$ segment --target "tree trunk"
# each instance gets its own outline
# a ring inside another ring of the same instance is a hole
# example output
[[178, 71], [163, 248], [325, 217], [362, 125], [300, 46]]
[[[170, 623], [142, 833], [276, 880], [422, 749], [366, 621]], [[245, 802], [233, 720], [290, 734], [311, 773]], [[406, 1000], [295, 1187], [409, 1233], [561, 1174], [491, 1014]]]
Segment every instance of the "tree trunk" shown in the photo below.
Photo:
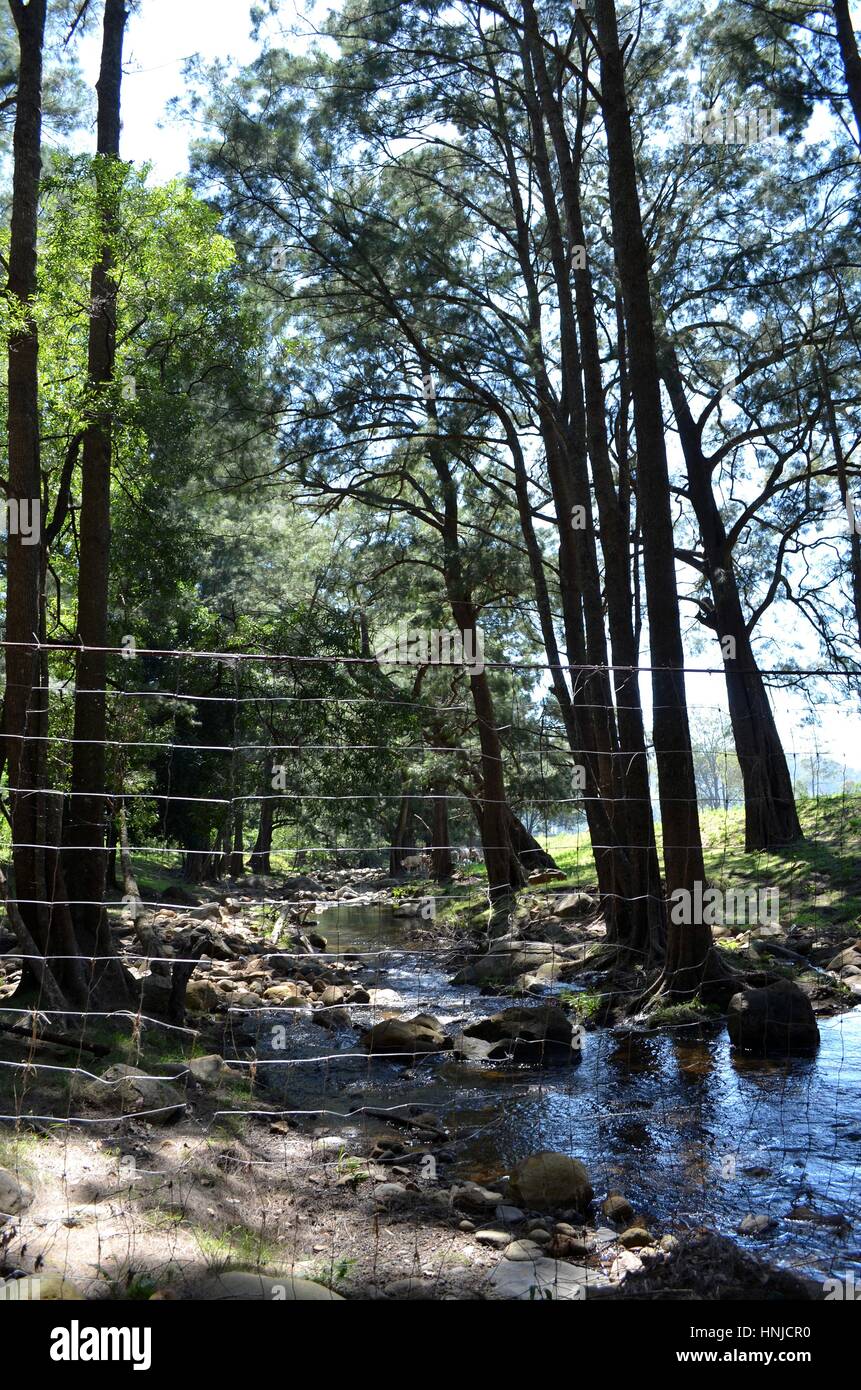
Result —
[[515, 852], [526, 873], [544, 869], [558, 870], [558, 866], [552, 856], [544, 850], [534, 836], [530, 833], [516, 814], [508, 807], [508, 834]]
[[271, 858], [274, 818], [274, 803], [272, 799], [272, 782], [275, 763], [273, 758], [270, 754], [263, 762], [263, 782], [261, 795], [260, 812], [257, 834], [249, 862], [250, 868], [253, 873], [267, 874], [271, 873]]
[[[608, 154], [610, 200], [615, 258], [625, 311], [637, 457], [638, 502], [642, 523], [645, 582], [653, 672], [653, 732], [661, 806], [666, 887], [671, 894], [679, 888], [693, 894], [694, 884], [705, 880], [684, 677], [684, 652], [676, 585], [673, 528], [657, 354], [650, 289], [648, 251], [642, 225], [623, 59], [619, 42], [614, 0], [596, 0], [596, 16], [601, 55], [601, 93]], [[670, 993], [687, 997], [697, 992], [709, 977], [723, 973], [713, 949], [711, 930], [706, 923], [675, 924], [670, 917], [664, 983]]]
[[[102, 255], [91, 271], [88, 362], [89, 418], [83, 438], [79, 554], [77, 639], [82, 646], [77, 665], [70, 807], [66, 832], [65, 868], [77, 938], [84, 954], [111, 955], [112, 946], [103, 905], [107, 859], [104, 847], [108, 806], [106, 782], [106, 687], [111, 513], [112, 409], [105, 396], [114, 374], [117, 301], [111, 244], [118, 223], [114, 169], [119, 157], [122, 52], [127, 13], [124, 0], [106, 0], [98, 97], [96, 178], [103, 238]], [[104, 962], [105, 987], [110, 975], [118, 998], [123, 994], [123, 976]]]
[[859, 138], [861, 141], [861, 58], [851, 19], [849, 0], [833, 0], [833, 7], [836, 24], [838, 43], [849, 97]]
[[[20, 55], [13, 147], [14, 165], [7, 289], [20, 314], [20, 327], [10, 335], [8, 353], [8, 454], [9, 462], [7, 555], [5, 736], [10, 793], [15, 895], [22, 926], [42, 954], [48, 952], [50, 919], [47, 906], [37, 901], [45, 897], [44, 884], [40, 890], [38, 866], [39, 823], [44, 820], [44, 799], [38, 795], [42, 745], [35, 739], [44, 733], [48, 692], [41, 689], [39, 657], [33, 646], [41, 630], [41, 549], [44, 543], [41, 521], [41, 478], [38, 391], [38, 330], [29, 306], [37, 287], [37, 227], [41, 158], [41, 91], [46, 0], [9, 0], [18, 36]], [[29, 536], [21, 522], [22, 514], [35, 529]], [[29, 983], [35, 980], [36, 972], [29, 970]]]
[[391, 838], [389, 857], [389, 875], [394, 878], [401, 877], [405, 874], [403, 860], [416, 852], [410, 841], [414, 838], [412, 826], [414, 810], [412, 797], [404, 792], [400, 799], [396, 825]]
[[432, 878], [439, 884], [448, 883], [453, 877], [453, 860], [450, 841], [448, 799], [442, 788], [436, 787], [433, 805], [433, 830], [431, 852]]
[[[634, 627], [629, 534], [630, 521], [628, 499], [616, 494], [610, 457], [600, 349], [591, 268], [576, 262], [573, 273], [575, 315], [579, 331], [585, 411], [585, 433], [597, 504], [604, 569], [604, 595], [613, 654], [618, 738], [614, 783], [624, 802], [618, 809], [616, 833], [625, 844], [627, 862], [619, 866], [628, 877], [628, 900], [615, 925], [617, 938], [647, 958], [660, 958], [665, 944], [665, 923], [653, 819], [645, 732], [637, 673], [639, 653]], [[560, 92], [551, 85], [538, 19], [532, 0], [526, 0], [524, 11], [526, 40], [535, 80], [536, 99], [550, 133], [567, 225], [569, 250], [586, 245], [580, 197], [579, 159], [571, 149]], [[578, 113], [577, 138], [582, 139], [583, 107]]]
[[714, 606], [708, 621], [722, 641], [728, 637], [731, 643], [722, 645], [730, 718], [744, 785], [747, 851], [777, 848], [802, 838], [789, 770], [764, 682], [757, 665], [745, 619], [725, 527], [713, 492], [710, 465], [702, 450], [698, 428], [689, 409], [675, 355], [669, 353], [663, 373], [674, 411], [686, 465], [690, 496], [700, 530]]

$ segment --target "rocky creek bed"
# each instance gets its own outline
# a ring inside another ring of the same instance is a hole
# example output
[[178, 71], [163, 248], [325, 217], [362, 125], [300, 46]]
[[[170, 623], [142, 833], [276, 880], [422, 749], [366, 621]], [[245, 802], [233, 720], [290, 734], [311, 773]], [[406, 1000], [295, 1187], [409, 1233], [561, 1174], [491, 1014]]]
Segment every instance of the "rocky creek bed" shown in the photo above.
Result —
[[34, 1117], [0, 1155], [6, 1274], [28, 1275], [35, 1260], [87, 1296], [116, 1297], [142, 1284], [163, 1296], [266, 1297], [262, 1276], [288, 1281], [294, 1296], [489, 1298], [655, 1296], [821, 1296], [825, 1278], [861, 1270], [861, 1009], [855, 1007], [855, 942], [763, 938], [811, 962], [800, 974], [818, 1017], [819, 1043], [808, 1055], [765, 1059], [734, 1049], [723, 1021], [692, 1015], [658, 1028], [594, 1027], [577, 1002], [595, 984], [583, 967], [603, 931], [583, 894], [522, 907], [507, 940], [494, 943], [505, 981], [487, 979], [487, 954], [466, 953], [474, 928], [460, 921], [443, 949], [440, 930], [371, 875], [286, 884], [274, 928], [266, 884], [244, 902], [229, 892], [191, 912], [163, 907], [152, 918], [170, 949], [205, 948], [187, 997], [197, 1038], [178, 1034], [191, 1061], [154, 1060], [146, 1025], [125, 1061], [75, 1077], [64, 1112], [83, 1121], [58, 1130], [38, 1117], [58, 1113], [40, 1075], [17, 1093], [17, 1113]]

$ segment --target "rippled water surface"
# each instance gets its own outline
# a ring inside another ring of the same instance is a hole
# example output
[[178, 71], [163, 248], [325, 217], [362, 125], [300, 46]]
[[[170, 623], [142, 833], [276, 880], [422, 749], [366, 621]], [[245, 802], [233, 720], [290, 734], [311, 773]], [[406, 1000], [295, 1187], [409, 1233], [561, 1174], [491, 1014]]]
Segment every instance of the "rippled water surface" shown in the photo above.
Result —
[[[416, 1103], [439, 1114], [452, 1136], [453, 1165], [458, 1174], [486, 1181], [505, 1173], [520, 1158], [541, 1148], [571, 1153], [586, 1162], [597, 1191], [621, 1189], [658, 1231], [705, 1225], [732, 1234], [746, 1213], [769, 1213], [779, 1224], [766, 1239], [746, 1242], [772, 1257], [818, 1273], [861, 1268], [861, 1008], [820, 1023], [821, 1045], [815, 1058], [778, 1063], [734, 1056], [724, 1028], [683, 1027], [651, 1033], [588, 1032], [578, 1064], [540, 1068], [457, 1063], [444, 1055], [412, 1063], [358, 1056], [353, 1029], [328, 1033], [299, 1011], [291, 1020], [287, 1055], [298, 1064], [268, 1071], [268, 1083], [291, 1108], [347, 1112], [359, 1105], [386, 1107]], [[320, 925], [333, 952], [362, 955], [354, 979], [396, 993], [377, 1006], [351, 1009], [357, 1028], [390, 1014], [433, 1013], [449, 1030], [504, 1007], [509, 1002], [450, 985], [438, 952], [411, 948], [409, 923], [378, 909], [341, 909], [323, 914]], [[841, 1213], [852, 1224], [848, 1230], [787, 1218], [792, 1207], [804, 1205], [824, 1215]], [[257, 1046], [265, 1056], [264, 1029]]]

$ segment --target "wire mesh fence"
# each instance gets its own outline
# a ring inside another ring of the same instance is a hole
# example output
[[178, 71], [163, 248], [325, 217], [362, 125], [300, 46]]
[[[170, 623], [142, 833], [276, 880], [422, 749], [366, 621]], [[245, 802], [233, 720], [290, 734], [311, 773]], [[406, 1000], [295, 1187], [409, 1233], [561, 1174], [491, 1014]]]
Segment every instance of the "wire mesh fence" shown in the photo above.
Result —
[[[494, 663], [501, 751], [510, 778], [521, 880], [500, 897], [488, 877], [490, 841], [475, 720], [462, 691], [445, 702], [344, 688], [312, 694], [296, 673], [375, 665], [375, 658], [110, 649], [104, 689], [109, 715], [104, 785], [78, 794], [100, 804], [91, 839], [63, 844], [75, 736], [69, 708], [76, 647], [33, 645], [42, 672], [22, 741], [38, 749], [35, 777], [4, 787], [6, 886], [0, 974], [0, 1241], [4, 1297], [58, 1284], [114, 1298], [259, 1286], [268, 1297], [309, 1285], [322, 1297], [616, 1297], [638, 1287], [657, 1296], [700, 1296], [684, 1253], [699, 1248], [701, 1276], [731, 1259], [737, 1286], [762, 1289], [763, 1258], [772, 1265], [769, 1286], [842, 1290], [861, 1270], [854, 1232], [859, 1221], [861, 952], [858, 856], [861, 798], [851, 747], [835, 753], [829, 713], [843, 704], [822, 688], [806, 725], [792, 702], [799, 677], [845, 689], [845, 672], [764, 672], [777, 692], [803, 838], [766, 849], [745, 849], [745, 793], [726, 720], [706, 749], [696, 736], [722, 703], [718, 672], [707, 672], [710, 699], [691, 703], [705, 875], [689, 902], [652, 890], [664, 917], [684, 929], [705, 923], [739, 994], [791, 986], [807, 999], [805, 1047], [749, 1047], [705, 991], [649, 999], [661, 965], [650, 945], [613, 939], [614, 898], [632, 906], [595, 868], [602, 853], [662, 852], [661, 806], [655, 796], [653, 845], [602, 840], [587, 812], [605, 791], [570, 784], [578, 759], [559, 727], [504, 686], [514, 664]], [[105, 894], [76, 898], [67, 886], [84, 858], [98, 860]], [[16, 841], [13, 828], [22, 799], [37, 804], [39, 836]], [[97, 910], [89, 949], [64, 926], [84, 907]], [[126, 998], [105, 1006], [104, 980], [118, 969]], [[21, 872], [34, 866], [38, 892], [21, 891]], [[72, 965], [83, 994], [63, 990]], [[765, 1028], [797, 1026], [777, 1011]], [[638, 750], [615, 748], [624, 765]]]

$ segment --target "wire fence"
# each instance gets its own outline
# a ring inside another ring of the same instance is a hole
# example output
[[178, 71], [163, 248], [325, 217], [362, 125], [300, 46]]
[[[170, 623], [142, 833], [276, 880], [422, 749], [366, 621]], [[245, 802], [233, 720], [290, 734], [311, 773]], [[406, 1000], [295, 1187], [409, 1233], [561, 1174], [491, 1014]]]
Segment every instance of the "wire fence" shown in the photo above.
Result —
[[[0, 1274], [8, 1287], [35, 1268], [59, 1266], [88, 1289], [170, 1288], [235, 1267], [307, 1277], [350, 1296], [410, 1296], [410, 1285], [436, 1296], [589, 1296], [619, 1287], [626, 1277], [652, 1277], [689, 1232], [713, 1230], [816, 1281], [861, 1270], [853, 1233], [861, 1216], [861, 1009], [860, 773], [845, 742], [837, 753], [830, 711], [845, 717], [845, 703], [821, 692], [785, 742], [806, 838], [772, 851], [744, 851], [742, 791], [726, 722], [710, 752], [714, 806], [702, 818], [708, 882], [744, 894], [776, 886], [780, 911], [766, 921], [716, 922], [716, 945], [753, 980], [793, 973], [817, 1008], [819, 1043], [812, 1055], [773, 1060], [734, 1053], [721, 1017], [698, 999], [625, 1020], [623, 1002], [640, 1000], [651, 978], [642, 946], [606, 975], [604, 914], [614, 894], [599, 890], [593, 853], [620, 849], [587, 828], [588, 802], [614, 800], [563, 785], [574, 756], [559, 731], [503, 685], [505, 675], [548, 672], [540, 663], [486, 663], [519, 719], [498, 718], [504, 765], [533, 847], [552, 856], [509, 904], [501, 943], [488, 933], [488, 894], [473, 811], [488, 806], [481, 785], [457, 786], [480, 762], [470, 701], [448, 692], [447, 703], [345, 691], [311, 694], [273, 687], [271, 671], [373, 666], [376, 658], [148, 649], [96, 648], [117, 663], [118, 684], [80, 693], [107, 700], [106, 781], [102, 790], [73, 791], [68, 756], [93, 741], [68, 731], [77, 644], [31, 644], [52, 677], [31, 688], [28, 719], [49, 719], [47, 730], [6, 737], [42, 747], [39, 783], [4, 785], [7, 926], [0, 943], [0, 1169], [29, 1191], [0, 1230]], [[20, 797], [67, 808], [77, 794], [104, 803], [106, 831], [122, 807], [134, 833], [75, 844], [73, 854], [102, 856], [110, 883], [118, 856], [131, 878], [101, 898], [18, 892], [14, 870], [22, 852], [68, 854], [51, 835], [13, 839]], [[40, 968], [82, 963], [91, 981], [118, 958], [139, 996], [136, 1007], [58, 1007], [41, 992]], [[17, 918], [103, 907], [112, 946], [34, 951], [21, 941]], [[542, 1151], [578, 1158], [589, 1177], [571, 1175], [552, 1213], [531, 1195], [524, 1165]], [[341, 728], [341, 709], [417, 719], [418, 727], [361, 739]], [[245, 672], [254, 689], [196, 690], [179, 680], [183, 663]], [[282, 727], [256, 739], [245, 726], [311, 707], [331, 721], [324, 731]], [[762, 672], [773, 690], [796, 679], [852, 683], [851, 672], [784, 669]], [[389, 872], [394, 810], [408, 801], [414, 818], [397, 847], [413, 865]], [[179, 967], [186, 967], [184, 1015], [157, 1006]], [[217, 736], [181, 712], [217, 708]], [[267, 804], [285, 816], [260, 847]], [[430, 872], [433, 850], [454, 856], [437, 883]], [[460, 722], [453, 743], [438, 739], [441, 716]], [[690, 668], [712, 680], [718, 710], [722, 670]], [[449, 818], [442, 838], [432, 816], [444, 802]], [[691, 706], [695, 742], [707, 705]], [[376, 785], [355, 790], [361, 762]], [[623, 767], [639, 750], [612, 749]], [[273, 786], [273, 758], [288, 772]], [[629, 856], [654, 846], [626, 842]], [[617, 894], [628, 905], [650, 894]]]

